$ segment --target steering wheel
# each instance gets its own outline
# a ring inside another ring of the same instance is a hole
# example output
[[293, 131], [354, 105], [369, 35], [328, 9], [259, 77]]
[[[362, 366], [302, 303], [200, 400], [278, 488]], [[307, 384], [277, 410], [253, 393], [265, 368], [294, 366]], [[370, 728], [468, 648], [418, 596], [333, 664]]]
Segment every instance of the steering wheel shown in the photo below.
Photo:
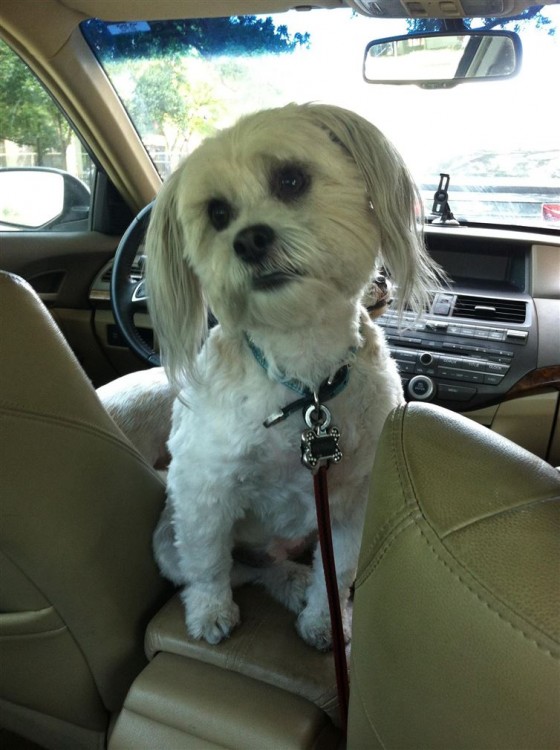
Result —
[[151, 366], [160, 366], [160, 357], [140, 334], [134, 323], [134, 313], [147, 311], [147, 295], [144, 277], [139, 280], [132, 278], [131, 271], [133, 263], [144, 240], [150, 218], [153, 202], [142, 209], [127, 229], [120, 242], [117, 249], [112, 269], [110, 287], [110, 300], [117, 327], [128, 345], [139, 358]]

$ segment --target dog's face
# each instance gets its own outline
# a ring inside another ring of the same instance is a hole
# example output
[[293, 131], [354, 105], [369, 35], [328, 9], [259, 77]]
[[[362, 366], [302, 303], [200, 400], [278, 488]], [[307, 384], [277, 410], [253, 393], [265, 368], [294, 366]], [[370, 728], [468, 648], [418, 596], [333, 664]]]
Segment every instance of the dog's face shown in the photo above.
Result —
[[211, 309], [223, 325], [236, 327], [308, 325], [310, 316], [316, 316], [324, 304], [340, 304], [342, 300], [356, 299], [371, 275], [379, 245], [379, 239], [363, 179], [356, 165], [342, 147], [331, 139], [328, 133], [291, 110], [261, 112], [207, 141], [183, 164], [177, 176], [177, 209], [184, 235], [184, 257], [198, 278]]
[[[266, 327], [286, 329], [313, 324], [325, 306], [354, 307], [381, 259], [410, 295], [422, 298], [430, 267], [415, 229], [415, 190], [397, 153], [375, 127], [356, 115], [334, 107], [316, 105], [290, 106], [275, 110], [267, 110], [248, 117], [203, 143], [166, 182], [156, 202], [147, 239], [148, 279], [152, 315], [172, 371], [184, 349], [192, 357], [204, 335], [205, 305], [209, 305], [224, 328], [247, 330]], [[422, 265], [427, 272], [422, 280]]]

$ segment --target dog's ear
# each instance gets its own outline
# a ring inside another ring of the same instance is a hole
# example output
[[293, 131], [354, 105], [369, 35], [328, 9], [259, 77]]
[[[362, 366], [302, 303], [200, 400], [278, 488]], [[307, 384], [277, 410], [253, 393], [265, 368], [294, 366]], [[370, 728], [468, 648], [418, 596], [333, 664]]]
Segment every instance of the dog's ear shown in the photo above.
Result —
[[417, 313], [423, 312], [429, 303], [429, 290], [436, 290], [441, 284], [442, 274], [437, 265], [430, 257], [425, 248], [422, 229], [423, 221], [422, 201], [414, 182], [401, 156], [380, 130], [364, 118], [350, 111], [330, 105], [311, 104], [306, 106], [315, 122], [329, 132], [330, 137], [345, 150], [355, 163], [363, 176], [367, 193], [381, 238], [382, 263], [398, 287], [398, 310], [401, 314], [408, 305]]
[[169, 379], [178, 390], [184, 385], [186, 380], [195, 376], [196, 357], [207, 334], [207, 309], [199, 281], [189, 262], [184, 231], [180, 219], [177, 197], [181, 176], [180, 168], [165, 182], [154, 204], [146, 237], [146, 276], [149, 311], [159, 343], [162, 361]]

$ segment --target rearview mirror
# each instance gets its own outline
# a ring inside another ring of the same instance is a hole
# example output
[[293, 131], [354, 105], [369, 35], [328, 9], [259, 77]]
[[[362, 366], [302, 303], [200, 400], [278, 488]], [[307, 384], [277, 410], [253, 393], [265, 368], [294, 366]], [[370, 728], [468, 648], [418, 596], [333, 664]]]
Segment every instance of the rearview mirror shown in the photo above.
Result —
[[386, 38], [369, 42], [366, 48], [363, 65], [363, 77], [366, 82], [382, 84], [414, 84], [424, 88], [449, 88], [461, 83], [476, 81], [492, 81], [514, 77], [520, 69], [522, 53], [521, 42], [516, 33], [504, 31], [484, 31], [477, 30], [458, 33], [428, 33]]

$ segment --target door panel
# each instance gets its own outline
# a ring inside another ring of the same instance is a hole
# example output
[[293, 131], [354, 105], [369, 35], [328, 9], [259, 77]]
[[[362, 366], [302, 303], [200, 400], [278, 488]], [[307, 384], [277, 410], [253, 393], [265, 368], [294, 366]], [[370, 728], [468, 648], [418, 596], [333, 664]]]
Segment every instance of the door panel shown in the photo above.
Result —
[[89, 299], [90, 286], [99, 271], [114, 254], [120, 238], [90, 231], [81, 233], [60, 233], [4, 232], [0, 234], [0, 269], [21, 276], [33, 286], [50, 311], [91, 380], [97, 386], [130, 370], [141, 368], [141, 363], [131, 354], [123, 357], [115, 364], [114, 359], [108, 357], [105, 344], [100, 340], [94, 325], [95, 310]]

